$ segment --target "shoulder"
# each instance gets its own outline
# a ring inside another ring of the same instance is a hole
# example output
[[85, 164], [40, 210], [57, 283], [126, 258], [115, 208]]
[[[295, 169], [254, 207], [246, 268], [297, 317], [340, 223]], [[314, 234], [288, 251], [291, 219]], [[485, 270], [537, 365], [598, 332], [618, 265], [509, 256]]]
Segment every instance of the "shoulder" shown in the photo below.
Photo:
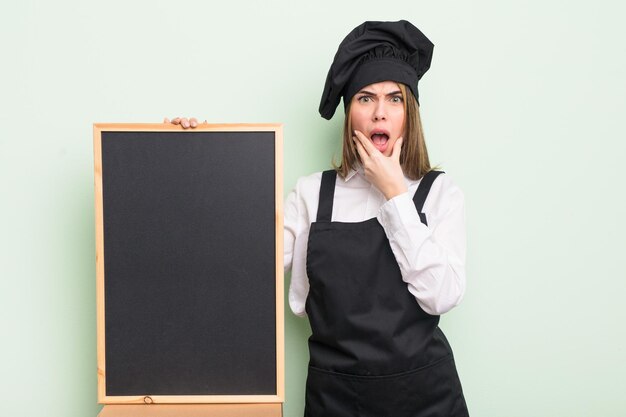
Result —
[[304, 224], [309, 224], [316, 215], [319, 198], [319, 194], [322, 175], [322, 172], [317, 172], [301, 177], [297, 180], [296, 185], [287, 198], [287, 204], [293, 206], [298, 215], [303, 221]]
[[437, 194], [448, 197], [456, 196], [459, 197], [463, 197], [464, 194], [459, 185], [455, 182], [450, 174], [443, 172], [445, 173], [440, 174], [434, 182], [431, 190], [436, 190]]
[[295, 188], [298, 194], [303, 195], [308, 195], [312, 193], [319, 193], [320, 185], [322, 176], [322, 172], [320, 171], [298, 178]]
[[437, 176], [432, 185], [424, 205], [424, 211], [436, 212], [442, 214], [455, 209], [462, 208], [464, 205], [465, 197], [463, 191], [453, 179], [451, 175], [447, 173], [444, 173]]

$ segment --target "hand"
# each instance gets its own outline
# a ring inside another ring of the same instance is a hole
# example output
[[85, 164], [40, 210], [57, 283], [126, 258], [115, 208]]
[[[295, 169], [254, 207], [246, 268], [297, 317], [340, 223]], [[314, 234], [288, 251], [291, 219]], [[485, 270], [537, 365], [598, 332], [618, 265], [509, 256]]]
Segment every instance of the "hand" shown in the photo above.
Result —
[[[181, 125], [184, 129], [191, 128], [189, 127], [194, 128], [198, 126], [198, 123], [196, 118], [189, 118], [191, 119], [177, 117], [171, 120], [166, 117], [165, 116], [163, 123], [170, 123], [176, 125]], [[207, 124], [207, 120], [206, 119], [203, 123], [203, 124]]]
[[383, 194], [387, 200], [408, 191], [404, 178], [404, 175], [399, 161], [400, 157], [402, 142], [402, 137], [398, 138], [394, 144], [391, 155], [388, 157], [382, 154], [371, 142], [364, 134], [355, 129], [353, 139], [357, 148], [365, 174], [366, 178], [376, 186]]

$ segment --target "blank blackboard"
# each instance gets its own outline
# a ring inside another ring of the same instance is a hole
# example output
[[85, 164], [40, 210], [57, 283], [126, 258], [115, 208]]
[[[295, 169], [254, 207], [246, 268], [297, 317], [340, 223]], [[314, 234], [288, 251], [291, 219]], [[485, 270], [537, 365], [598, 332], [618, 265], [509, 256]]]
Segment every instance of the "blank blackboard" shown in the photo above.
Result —
[[175, 402], [184, 395], [185, 401], [240, 401], [247, 398], [257, 402], [265, 395], [269, 401], [281, 397], [282, 345], [282, 248], [282, 224], [276, 224], [282, 216], [279, 204], [282, 197], [278, 156], [282, 145], [280, 125], [237, 125], [207, 126], [191, 132], [165, 125], [95, 125], [96, 171], [96, 201], [100, 197], [101, 211], [98, 261], [103, 276], [101, 286], [102, 308], [99, 326], [99, 363], [103, 395], [100, 402], [128, 401]]

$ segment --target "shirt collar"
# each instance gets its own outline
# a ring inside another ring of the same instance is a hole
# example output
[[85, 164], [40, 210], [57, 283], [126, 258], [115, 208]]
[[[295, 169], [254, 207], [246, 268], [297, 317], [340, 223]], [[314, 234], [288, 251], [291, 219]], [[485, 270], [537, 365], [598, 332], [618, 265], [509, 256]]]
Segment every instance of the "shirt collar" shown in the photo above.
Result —
[[364, 176], [364, 171], [363, 167], [359, 164], [355, 165], [356, 169], [352, 168], [344, 178], [344, 182], [347, 182], [353, 178], [357, 173], [361, 175], [362, 176]]

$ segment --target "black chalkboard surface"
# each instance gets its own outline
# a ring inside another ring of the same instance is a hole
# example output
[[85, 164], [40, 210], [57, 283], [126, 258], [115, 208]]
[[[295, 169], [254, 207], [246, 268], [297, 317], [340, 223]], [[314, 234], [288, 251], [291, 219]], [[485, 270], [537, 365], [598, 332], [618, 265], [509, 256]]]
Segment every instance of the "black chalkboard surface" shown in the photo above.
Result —
[[283, 402], [282, 197], [282, 127], [278, 125], [206, 125], [187, 132], [173, 125], [117, 125], [95, 124], [94, 128], [98, 293], [98, 345], [99, 399], [100, 403]]

